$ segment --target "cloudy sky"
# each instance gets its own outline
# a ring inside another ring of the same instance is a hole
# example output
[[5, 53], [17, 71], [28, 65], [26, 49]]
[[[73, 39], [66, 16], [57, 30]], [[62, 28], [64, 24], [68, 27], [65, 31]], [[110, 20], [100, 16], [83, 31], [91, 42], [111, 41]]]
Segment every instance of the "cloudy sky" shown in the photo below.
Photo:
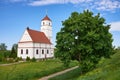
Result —
[[100, 13], [101, 15], [102, 18], [103, 16], [106, 20], [106, 23], [111, 25], [111, 27], [110, 31], [113, 35], [113, 39], [114, 39], [113, 44], [115, 47], [120, 46], [120, 0], [0, 0], [0, 43], [6, 43], [6, 44], [8, 47], [8, 49], [11, 49], [11, 46], [15, 43], [19, 42], [20, 39], [23, 33], [28, 26], [32, 29], [36, 30], [40, 30], [40, 24], [41, 20], [46, 14], [51, 18], [53, 25], [53, 43], [55, 43], [56, 32], [60, 31], [60, 30], [62, 26], [61, 21], [63, 21], [69, 17], [72, 12], [76, 11], [82, 13], [83, 10], [87, 9], [91, 10], [94, 14]]

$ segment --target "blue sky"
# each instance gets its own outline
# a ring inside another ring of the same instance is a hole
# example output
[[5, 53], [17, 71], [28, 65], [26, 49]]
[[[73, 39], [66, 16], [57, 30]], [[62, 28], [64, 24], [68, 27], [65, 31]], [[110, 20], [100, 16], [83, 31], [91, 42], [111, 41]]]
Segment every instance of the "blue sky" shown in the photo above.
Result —
[[36, 30], [40, 30], [40, 23], [42, 18], [45, 17], [46, 13], [46, 9], [49, 17], [51, 18], [53, 26], [53, 43], [55, 43], [55, 42], [56, 33], [61, 30], [62, 25], [61, 21], [63, 21], [69, 17], [71, 13], [75, 11], [80, 12], [81, 12], [86, 9], [92, 10], [91, 11], [95, 14], [100, 13], [102, 17], [103, 17], [106, 19], [106, 23], [109, 24], [111, 24], [111, 27], [110, 32], [112, 33], [114, 41], [113, 40], [113, 45], [118, 46], [120, 46], [120, 0], [0, 0], [0, 43], [7, 43], [5, 44], [9, 47], [6, 49], [11, 49], [11, 46], [15, 43], [19, 42], [20, 39], [27, 26], [29, 26], [29, 28]]

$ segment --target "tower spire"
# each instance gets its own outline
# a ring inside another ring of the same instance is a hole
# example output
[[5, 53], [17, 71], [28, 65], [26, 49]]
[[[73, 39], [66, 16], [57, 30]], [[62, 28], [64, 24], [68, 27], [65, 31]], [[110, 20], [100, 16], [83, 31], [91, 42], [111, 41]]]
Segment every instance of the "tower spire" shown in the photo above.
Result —
[[48, 14], [48, 10], [46, 8], [46, 16]]

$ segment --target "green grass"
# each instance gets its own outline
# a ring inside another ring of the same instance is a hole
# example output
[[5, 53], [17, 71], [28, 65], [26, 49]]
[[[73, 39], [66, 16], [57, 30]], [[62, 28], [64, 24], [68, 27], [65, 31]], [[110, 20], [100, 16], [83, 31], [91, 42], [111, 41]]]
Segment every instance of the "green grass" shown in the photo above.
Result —
[[[56, 60], [49, 60], [37, 62], [26, 62], [18, 64], [6, 66], [0, 66], [0, 80], [35, 80], [41, 77], [46, 76], [53, 73], [66, 69], [63, 65], [60, 60], [54, 59]], [[77, 64], [76, 62], [72, 62], [70, 66], [71, 67], [77, 65]]]
[[91, 71], [84, 75], [80, 76], [77, 80], [120, 80], [120, 51], [116, 51], [118, 52], [114, 54], [111, 58], [112, 59], [102, 59], [98, 65], [98, 66], [95, 70]]
[[103, 57], [97, 66], [97, 68], [85, 74], [81, 75], [80, 74], [80, 68], [73, 70], [62, 75], [57, 76], [50, 79], [51, 80], [120, 80], [120, 50], [118, 51], [116, 51], [118, 52], [114, 54], [110, 59], [104, 59]]
[[68, 72], [57, 76], [49, 79], [50, 80], [72, 80], [74, 78], [79, 76], [80, 72], [80, 68], [77, 68]]

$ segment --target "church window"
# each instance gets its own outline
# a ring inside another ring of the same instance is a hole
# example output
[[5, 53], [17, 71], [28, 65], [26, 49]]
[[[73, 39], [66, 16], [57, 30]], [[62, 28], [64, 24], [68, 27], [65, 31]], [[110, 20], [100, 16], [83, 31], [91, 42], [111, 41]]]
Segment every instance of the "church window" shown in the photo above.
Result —
[[26, 49], [26, 54], [28, 54], [28, 49]]
[[50, 22], [49, 25], [50, 27]]
[[43, 22], [43, 25], [45, 25], [45, 22]]
[[38, 48], [36, 51], [36, 54], [38, 54]]
[[49, 50], [47, 50], [47, 54], [49, 54]]
[[42, 54], [44, 54], [44, 50], [42, 50]]
[[21, 49], [21, 54], [23, 54], [23, 49]]

